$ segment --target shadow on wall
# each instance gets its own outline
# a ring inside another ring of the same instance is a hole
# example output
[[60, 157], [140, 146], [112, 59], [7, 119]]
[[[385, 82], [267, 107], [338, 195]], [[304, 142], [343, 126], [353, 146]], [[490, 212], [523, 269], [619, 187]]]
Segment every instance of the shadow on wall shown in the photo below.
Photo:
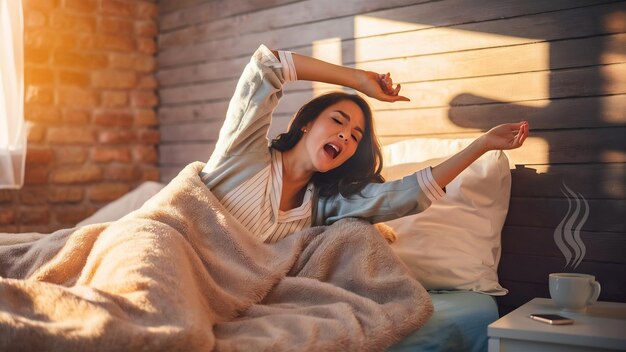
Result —
[[[624, 275], [624, 260], [619, 253], [623, 253], [626, 246], [626, 228], [621, 215], [625, 213], [624, 200], [626, 196], [626, 143], [623, 137], [626, 133], [625, 117], [626, 105], [624, 95], [614, 95], [613, 88], [618, 84], [623, 71], [607, 64], [607, 57], [623, 59], [626, 49], [611, 42], [616, 37], [609, 35], [585, 39], [584, 57], [572, 52], [565, 42], [551, 42], [549, 49], [549, 76], [548, 105], [535, 107], [503, 102], [469, 94], [458, 95], [450, 103], [449, 119], [457, 126], [487, 130], [491, 126], [517, 119], [529, 120], [534, 138], [541, 138], [545, 143], [545, 151], [534, 145], [522, 152], [529, 154], [517, 158], [520, 164], [512, 170], [513, 184], [511, 206], [503, 234], [503, 259], [500, 265], [500, 277], [504, 280], [526, 280], [536, 283], [546, 281], [549, 272], [572, 271], [594, 274], [606, 287], [600, 299], [612, 301], [626, 301], [625, 288], [615, 282], [615, 278]], [[584, 261], [576, 268], [568, 265], [556, 243], [558, 237], [554, 232], [574, 204], [564, 196], [562, 191], [564, 184], [589, 200], [589, 216], [582, 225], [581, 239], [587, 246]], [[593, 33], [602, 33], [614, 18], [625, 14], [608, 11], [580, 21]], [[549, 297], [547, 285], [536, 285], [534, 289], [526, 289], [524, 301], [537, 295]], [[465, 107], [469, 104], [487, 107], [489, 119], [469, 113]], [[519, 238], [531, 231], [539, 231], [541, 235], [527, 238], [533, 243], [521, 248]], [[524, 267], [529, 273], [520, 273], [518, 267]], [[503, 297], [502, 302], [518, 303]], [[577, 64], [585, 67], [572, 69]]]
[[[442, 128], [435, 133], [461, 135], [468, 132], [485, 131], [497, 124], [525, 120], [530, 122], [532, 136], [525, 147], [511, 153], [513, 185], [511, 205], [503, 234], [503, 254], [499, 274], [504, 286], [513, 292], [499, 302], [506, 306], [517, 306], [536, 296], [548, 297], [547, 282], [548, 273], [573, 270], [596, 275], [603, 284], [601, 300], [626, 301], [626, 286], [615, 278], [626, 276], [626, 262], [622, 255], [626, 249], [626, 223], [622, 220], [626, 210], [626, 95], [624, 78], [626, 74], [626, 7], [624, 2], [605, 4], [592, 4], [561, 11], [546, 10], [542, 13], [515, 18], [454, 26], [441, 29], [455, 39], [445, 38], [452, 47], [439, 50], [461, 52], [465, 41], [480, 46], [480, 38], [492, 39], [494, 48], [479, 49], [465, 55], [466, 61], [455, 61], [460, 55], [448, 54], [449, 61], [433, 60], [432, 65], [401, 68], [399, 78], [408, 70], [432, 72], [405, 84], [405, 93], [413, 98], [412, 104], [421, 104], [410, 118], [418, 120], [431, 117], [442, 95], [449, 93], [446, 109], [449, 125], [436, 121]], [[581, 237], [586, 245], [586, 256], [577, 268], [567, 267], [563, 254], [554, 242], [554, 232], [569, 210], [571, 202], [562, 191], [564, 185], [589, 200], [589, 214], [582, 226]], [[418, 32], [415, 36], [416, 46], [440, 46], [444, 37]], [[387, 23], [399, 22], [398, 26], [412, 27], [405, 17], [398, 15], [380, 18]], [[499, 67], [487, 67], [483, 70], [475, 65], [519, 67], [519, 71], [498, 71]], [[461, 69], [474, 73], [474, 77], [446, 76], [447, 71], [463, 75]], [[438, 22], [429, 23], [421, 18], [415, 28], [442, 25]], [[364, 68], [376, 68], [375, 64], [364, 63]], [[534, 51], [524, 53], [525, 47]], [[518, 44], [518, 37], [526, 38]], [[421, 62], [429, 64], [426, 57]]]

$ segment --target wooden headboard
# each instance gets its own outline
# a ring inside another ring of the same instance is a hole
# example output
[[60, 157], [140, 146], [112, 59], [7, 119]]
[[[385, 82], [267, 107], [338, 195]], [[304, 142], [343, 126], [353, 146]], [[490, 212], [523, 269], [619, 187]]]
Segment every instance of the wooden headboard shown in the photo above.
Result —
[[[160, 0], [159, 66], [160, 102], [158, 112], [162, 140], [159, 161], [164, 182], [190, 161], [208, 160], [237, 78], [252, 52], [262, 43], [276, 49], [291, 50], [334, 62], [392, 74], [412, 102], [391, 104], [371, 101], [376, 118], [376, 128], [383, 144], [417, 136], [473, 137], [502, 122], [529, 120], [532, 134], [523, 148], [509, 153], [514, 184], [509, 214], [503, 233], [503, 251], [499, 274], [502, 283], [511, 293], [499, 300], [502, 314], [537, 296], [547, 297], [547, 278], [549, 272], [574, 271], [595, 274], [603, 287], [600, 300], [626, 301], [626, 166], [626, 2], [591, 0], [486, 0], [481, 2], [408, 0], [281, 0], [236, 2], [225, 0]], [[578, 266], [567, 265], [566, 256], [555, 243], [555, 231], [569, 210], [565, 186], [588, 203], [588, 218], [576, 220], [585, 251]], [[301, 104], [318, 93], [334, 87], [300, 82], [288, 86], [275, 118], [286, 122]]]

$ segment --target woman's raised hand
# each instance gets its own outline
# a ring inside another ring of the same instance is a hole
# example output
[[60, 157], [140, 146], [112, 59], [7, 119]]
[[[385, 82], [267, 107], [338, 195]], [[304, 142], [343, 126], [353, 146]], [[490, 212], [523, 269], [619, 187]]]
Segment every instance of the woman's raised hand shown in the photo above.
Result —
[[380, 74], [370, 71], [361, 71], [358, 87], [357, 89], [368, 96], [378, 100], [387, 102], [404, 101], [409, 101], [409, 98], [399, 95], [401, 85], [399, 84], [393, 89], [393, 82], [389, 73], [385, 74]]
[[514, 149], [522, 146], [529, 133], [529, 124], [525, 122], [503, 124], [493, 128], [481, 136], [467, 147], [452, 156], [433, 168], [432, 173], [434, 180], [440, 187], [444, 187], [477, 159], [486, 152], [490, 150], [503, 150]]
[[509, 123], [496, 126], [484, 134], [481, 138], [483, 140], [484, 146], [487, 150], [505, 150], [514, 149], [522, 146], [529, 133], [529, 125], [527, 121], [516, 123]]

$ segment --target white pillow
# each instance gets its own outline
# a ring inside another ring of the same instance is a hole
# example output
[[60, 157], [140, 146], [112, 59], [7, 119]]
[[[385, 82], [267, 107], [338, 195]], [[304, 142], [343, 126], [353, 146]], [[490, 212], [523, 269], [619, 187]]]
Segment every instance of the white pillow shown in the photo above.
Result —
[[[386, 222], [397, 232], [398, 240], [391, 247], [410, 269], [417, 279], [429, 290], [469, 290], [494, 295], [503, 295], [509, 292], [498, 283], [497, 271], [501, 250], [501, 232], [509, 206], [511, 178], [508, 160], [503, 151], [492, 151], [485, 154], [460, 174], [446, 188], [446, 195], [422, 213]], [[388, 179], [396, 179], [424, 167], [436, 165], [450, 155], [460, 151], [473, 140], [463, 140], [420, 138], [393, 144], [382, 148], [386, 165], [383, 175]]]

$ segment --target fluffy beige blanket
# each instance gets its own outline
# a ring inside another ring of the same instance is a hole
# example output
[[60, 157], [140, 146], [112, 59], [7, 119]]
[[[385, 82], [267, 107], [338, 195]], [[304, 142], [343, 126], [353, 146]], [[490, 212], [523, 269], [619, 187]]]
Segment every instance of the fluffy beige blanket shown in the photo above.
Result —
[[138, 210], [115, 222], [59, 231], [48, 235], [2, 234], [0, 241], [0, 350], [23, 351], [139, 351], [259, 351], [293, 350], [298, 351], [355, 351], [382, 350], [424, 324], [431, 314], [432, 307], [428, 294], [408, 273], [373, 226], [355, 219], [343, 220], [329, 227], [312, 228], [295, 234], [273, 245], [260, 243], [230, 216], [198, 177], [203, 163], [194, 163], [185, 168], [171, 183]]

